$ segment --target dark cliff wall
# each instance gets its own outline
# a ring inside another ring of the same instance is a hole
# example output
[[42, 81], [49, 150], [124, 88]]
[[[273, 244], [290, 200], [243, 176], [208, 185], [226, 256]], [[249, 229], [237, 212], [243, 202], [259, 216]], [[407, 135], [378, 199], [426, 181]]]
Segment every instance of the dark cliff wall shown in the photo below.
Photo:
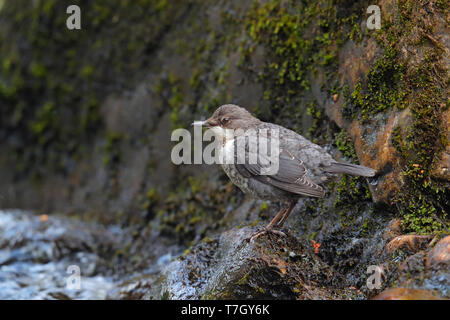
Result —
[[[374, 201], [388, 204], [390, 212], [403, 216], [405, 230], [423, 232], [442, 230], [448, 205], [448, 35], [446, 31], [446, 2], [381, 1], [382, 30], [368, 30], [365, 25], [368, 2], [338, 1], [285, 2], [273, 1], [249, 2], [232, 1], [199, 3], [194, 1], [111, 1], [103, 4], [87, 1], [77, 1], [82, 10], [82, 30], [70, 32], [65, 26], [67, 2], [49, 0], [32, 2], [4, 2], [0, 15], [1, 66], [0, 81], [1, 125], [1, 206], [81, 211], [88, 210], [117, 214], [165, 210], [172, 193], [180, 203], [190, 200], [179, 195], [187, 189], [194, 190], [212, 201], [216, 189], [227, 182], [217, 168], [174, 167], [170, 162], [170, 129], [187, 126], [193, 120], [208, 115], [220, 104], [233, 102], [250, 109], [264, 120], [281, 123], [336, 151], [336, 155], [371, 166], [383, 173], [369, 188]], [[331, 188], [337, 188], [339, 204], [370, 201], [370, 196], [362, 179], [344, 178]]]

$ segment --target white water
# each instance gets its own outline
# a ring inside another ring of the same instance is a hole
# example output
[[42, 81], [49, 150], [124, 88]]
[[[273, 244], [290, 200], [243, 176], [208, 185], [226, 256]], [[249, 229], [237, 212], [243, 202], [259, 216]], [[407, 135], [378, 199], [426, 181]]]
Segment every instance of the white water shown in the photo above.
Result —
[[[47, 221], [29, 212], [18, 210], [0, 210], [0, 299], [105, 299], [108, 291], [114, 286], [111, 278], [96, 274], [95, 269], [99, 259], [95, 253], [79, 251], [61, 255], [61, 250], [52, 239], [59, 239], [67, 234], [76, 233], [77, 229], [71, 229], [70, 219], [50, 216]], [[69, 276], [66, 269], [71, 265], [81, 265], [80, 289], [71, 289], [67, 287]], [[68, 242], [70, 247], [70, 236]]]

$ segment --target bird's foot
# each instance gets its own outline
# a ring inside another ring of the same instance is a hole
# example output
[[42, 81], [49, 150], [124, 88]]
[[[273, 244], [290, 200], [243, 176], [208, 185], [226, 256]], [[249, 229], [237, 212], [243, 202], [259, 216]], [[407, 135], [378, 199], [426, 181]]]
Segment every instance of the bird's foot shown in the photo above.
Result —
[[254, 242], [254, 240], [261, 236], [265, 234], [274, 234], [282, 237], [286, 237], [286, 235], [284, 232], [277, 230], [272, 227], [269, 227], [265, 226], [264, 229], [254, 234], [249, 238], [249, 242]]

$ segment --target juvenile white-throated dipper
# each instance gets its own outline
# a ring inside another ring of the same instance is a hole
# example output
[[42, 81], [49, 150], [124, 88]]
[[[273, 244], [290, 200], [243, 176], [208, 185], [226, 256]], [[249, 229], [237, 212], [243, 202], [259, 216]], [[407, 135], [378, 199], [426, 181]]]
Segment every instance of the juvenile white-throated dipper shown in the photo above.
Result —
[[[277, 139], [278, 155], [277, 171], [264, 175], [261, 162], [249, 161], [255, 150], [253, 140], [247, 136], [244, 140], [246, 154], [243, 161], [237, 161], [221, 164], [224, 170], [233, 183], [245, 193], [260, 199], [284, 202], [288, 204], [280, 210], [265, 228], [264, 231], [253, 234], [252, 239], [266, 232], [272, 232], [277, 234], [284, 235], [281, 231], [274, 230], [274, 227], [282, 227], [298, 200], [301, 196], [324, 197], [324, 190], [319, 184], [326, 182], [334, 174], [344, 173], [356, 176], [371, 177], [375, 175], [375, 170], [363, 166], [338, 162], [320, 146], [315, 144], [293, 131], [278, 125], [261, 121], [252, 115], [245, 109], [233, 104], [227, 104], [219, 107], [207, 121], [194, 122], [194, 125], [202, 125], [212, 129], [220, 141], [222, 153], [233, 152], [233, 156], [236, 160], [239, 153], [240, 148], [230, 148], [228, 147], [245, 134], [256, 135], [259, 140], [263, 134], [265, 139]], [[230, 130], [233, 134], [227, 134]]]

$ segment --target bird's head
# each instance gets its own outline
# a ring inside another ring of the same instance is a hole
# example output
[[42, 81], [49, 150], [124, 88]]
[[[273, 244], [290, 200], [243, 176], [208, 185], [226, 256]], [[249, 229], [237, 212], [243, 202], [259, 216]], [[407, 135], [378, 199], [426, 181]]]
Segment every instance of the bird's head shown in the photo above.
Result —
[[236, 105], [231, 104], [227, 104], [219, 107], [212, 115], [212, 116], [205, 121], [193, 123], [197, 125], [202, 125], [209, 128], [213, 129], [215, 131], [226, 129], [236, 130], [239, 129], [245, 130], [259, 124], [260, 120], [251, 115], [247, 110], [243, 108]]

